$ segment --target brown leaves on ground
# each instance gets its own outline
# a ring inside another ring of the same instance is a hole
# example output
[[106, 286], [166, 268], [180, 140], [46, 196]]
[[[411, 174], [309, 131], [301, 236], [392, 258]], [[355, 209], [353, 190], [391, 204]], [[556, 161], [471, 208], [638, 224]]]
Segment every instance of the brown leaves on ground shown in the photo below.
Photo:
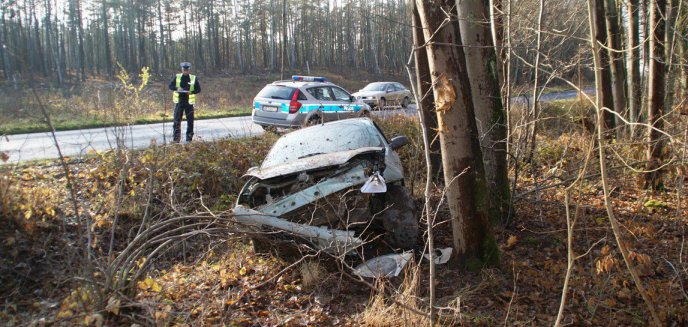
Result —
[[153, 317], [157, 324], [168, 325], [255, 325], [274, 325], [283, 323], [287, 320], [296, 325], [311, 324], [317, 325], [330, 323], [332, 319], [324, 308], [313, 300], [310, 293], [302, 291], [301, 278], [297, 271], [288, 272], [261, 288], [253, 288], [264, 282], [284, 267], [284, 263], [272, 257], [256, 255], [245, 244], [233, 244], [217, 255], [211, 253], [205, 256], [202, 261], [189, 264], [177, 264], [168, 271], [162, 271], [153, 276], [146, 277], [139, 285], [134, 301], [147, 304], [149, 312], [153, 312]]
[[[151, 325], [303, 325], [360, 324], [363, 315], [398, 322], [400, 306], [392, 298], [427, 311], [427, 267], [421, 262], [420, 278], [413, 296], [401, 297], [388, 291], [404, 283], [393, 278], [385, 291], [374, 291], [345, 277], [335, 268], [295, 267], [270, 280], [292, 262], [254, 253], [242, 242], [229, 243], [206, 253], [189, 253], [185, 262], [181, 254], [168, 256], [155, 264], [149, 275], [142, 277], [129, 294], [109, 294], [94, 304], [95, 295], [74, 277], [75, 238], [73, 213], [68, 201], [63, 171], [54, 167], [25, 167], [4, 173], [0, 182], [4, 213], [0, 235], [1, 290], [8, 296], [0, 309], [0, 318], [9, 324], [27, 324], [44, 318], [47, 323], [116, 325], [135, 322]], [[574, 175], [586, 148], [577, 139], [560, 138], [571, 145], [566, 152], [555, 141], [543, 142], [535, 156], [544, 166], [538, 168], [540, 194], [528, 193], [515, 203], [517, 215], [512, 224], [495, 228], [501, 252], [501, 267], [473, 272], [453, 270], [446, 266], [438, 266], [437, 293], [442, 323], [474, 325], [552, 325], [558, 309], [567, 261], [567, 239], [563, 187], [548, 187]], [[140, 224], [149, 185], [151, 167], [156, 164], [151, 215], [165, 215], [168, 208], [161, 204], [171, 198], [186, 205], [185, 210], [204, 210], [198, 196], [203, 195], [206, 207], [221, 211], [233, 204], [242, 172], [258, 163], [273, 139], [251, 139], [242, 141], [200, 142], [189, 147], [154, 148], [137, 153], [124, 175], [117, 157], [106, 153], [72, 166], [72, 172], [78, 183], [81, 208], [94, 219], [93, 251], [100, 256], [108, 240], [117, 188], [124, 177], [124, 199], [118, 215], [122, 218], [116, 234], [116, 242], [126, 242], [128, 233]], [[634, 185], [634, 175], [616, 169], [610, 179], [613, 191], [610, 200], [622, 228], [622, 237], [632, 262], [664, 322], [684, 325], [688, 319], [688, 251], [686, 247], [687, 209], [678, 187], [663, 193], [648, 194]], [[573, 249], [576, 259], [569, 288], [563, 323], [578, 325], [645, 325], [649, 314], [630, 277], [609, 226], [599, 181], [596, 176], [583, 182], [572, 195]], [[411, 146], [403, 148], [401, 154], [413, 177], [421, 178], [423, 156]], [[418, 129], [402, 118], [397, 125], [382, 123], [389, 136], [414, 134]], [[436, 247], [451, 246], [451, 232], [439, 226]], [[515, 194], [531, 191], [536, 179], [524, 175]], [[208, 249], [207, 239], [188, 244], [191, 249]], [[437, 221], [446, 221], [448, 212], [441, 207]], [[416, 178], [408, 185], [423, 185]]]

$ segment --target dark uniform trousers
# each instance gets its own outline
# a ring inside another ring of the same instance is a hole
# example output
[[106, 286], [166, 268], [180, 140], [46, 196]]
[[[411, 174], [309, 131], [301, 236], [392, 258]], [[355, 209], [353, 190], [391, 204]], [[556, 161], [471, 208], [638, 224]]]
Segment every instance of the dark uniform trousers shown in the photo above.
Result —
[[194, 106], [188, 103], [184, 103], [180, 102], [176, 104], [174, 109], [173, 126], [173, 141], [178, 143], [181, 139], [181, 122], [183, 113], [186, 117], [187, 124], [186, 135], [186, 141], [191, 142], [194, 134]]

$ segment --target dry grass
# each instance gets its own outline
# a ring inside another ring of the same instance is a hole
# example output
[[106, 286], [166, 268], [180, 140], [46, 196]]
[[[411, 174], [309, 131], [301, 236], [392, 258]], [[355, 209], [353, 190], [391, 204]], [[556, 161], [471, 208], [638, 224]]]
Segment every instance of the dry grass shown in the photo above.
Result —
[[428, 325], [429, 321], [428, 317], [419, 315], [410, 309], [423, 312], [426, 310], [419, 300], [421, 296], [420, 291], [420, 278], [421, 271], [417, 264], [410, 262], [404, 270], [404, 279], [400, 286], [389, 296], [385, 290], [394, 289], [391, 282], [385, 279], [378, 279], [375, 283], [376, 289], [372, 291], [368, 306], [359, 314], [355, 320], [366, 326], [415, 326]]
[[299, 267], [299, 271], [302, 279], [302, 289], [307, 290], [313, 290], [325, 280], [327, 272], [320, 262], [311, 260], [303, 262]]

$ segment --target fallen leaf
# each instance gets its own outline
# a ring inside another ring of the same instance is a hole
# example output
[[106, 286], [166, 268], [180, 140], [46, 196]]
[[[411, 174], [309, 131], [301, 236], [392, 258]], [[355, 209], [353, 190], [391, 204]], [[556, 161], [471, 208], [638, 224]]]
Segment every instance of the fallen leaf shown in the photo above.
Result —
[[510, 235], [507, 240], [505, 248], [508, 249], [512, 248], [517, 242], [518, 240], [517, 236], [513, 235]]

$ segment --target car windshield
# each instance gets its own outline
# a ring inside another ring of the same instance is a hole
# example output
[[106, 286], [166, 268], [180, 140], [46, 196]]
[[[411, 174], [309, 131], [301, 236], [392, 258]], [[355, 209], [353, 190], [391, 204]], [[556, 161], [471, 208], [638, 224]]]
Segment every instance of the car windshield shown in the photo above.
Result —
[[364, 91], [384, 91], [386, 87], [386, 84], [382, 83], [370, 83], [372, 84], [368, 84], [363, 90]]
[[267, 155], [261, 167], [264, 168], [316, 155], [358, 149], [364, 147], [384, 147], [384, 141], [383, 137], [374, 125], [361, 121], [357, 122], [348, 122], [344, 124], [330, 125], [322, 125], [296, 131], [285, 135], [278, 140]]
[[261, 98], [265, 98], [285, 100], [290, 100], [292, 96], [295, 89], [291, 87], [279, 85], [267, 85], [258, 93], [257, 97]]

